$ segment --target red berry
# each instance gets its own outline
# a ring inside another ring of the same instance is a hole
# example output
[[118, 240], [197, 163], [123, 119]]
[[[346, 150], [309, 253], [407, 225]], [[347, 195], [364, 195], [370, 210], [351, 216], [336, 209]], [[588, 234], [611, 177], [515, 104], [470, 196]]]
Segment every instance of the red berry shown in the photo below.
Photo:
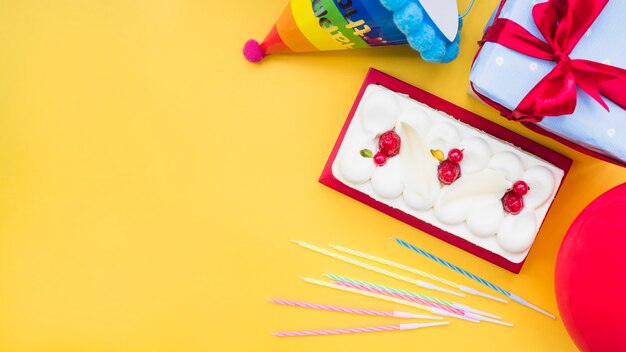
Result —
[[401, 143], [399, 135], [392, 130], [391, 130], [382, 134], [379, 139], [379, 150], [389, 157], [393, 157], [399, 154], [400, 148]]
[[448, 185], [452, 183], [456, 180], [461, 176], [461, 170], [460, 165], [449, 160], [444, 160], [439, 164], [438, 169], [438, 179], [444, 184]]
[[529, 188], [525, 181], [518, 181], [514, 183], [512, 188], [513, 192], [520, 196], [524, 196], [529, 190]]
[[455, 148], [453, 149], [451, 149], [448, 154], [448, 159], [452, 162], [456, 163], [460, 163], [462, 161], [463, 157], [463, 151]]
[[387, 155], [381, 152], [379, 152], [375, 154], [373, 158], [374, 162], [377, 166], [382, 166], [386, 163], [387, 159]]
[[504, 210], [512, 215], [516, 215], [520, 213], [524, 206], [523, 197], [519, 195], [513, 191], [507, 191], [502, 198], [502, 202]]

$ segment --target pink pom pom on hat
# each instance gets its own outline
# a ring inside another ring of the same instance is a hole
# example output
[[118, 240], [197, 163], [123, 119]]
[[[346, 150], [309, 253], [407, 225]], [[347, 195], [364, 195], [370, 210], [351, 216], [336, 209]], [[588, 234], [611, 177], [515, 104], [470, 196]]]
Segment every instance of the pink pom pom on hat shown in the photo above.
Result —
[[267, 56], [276, 53], [288, 53], [293, 52], [284, 42], [278, 32], [276, 25], [274, 25], [261, 44], [253, 39], [248, 40], [243, 47], [243, 55], [249, 62], [256, 63], [260, 62]]
[[255, 63], [259, 62], [265, 58], [266, 54], [260, 44], [254, 39], [249, 39], [245, 44], [243, 48], [243, 54], [246, 59], [250, 62]]

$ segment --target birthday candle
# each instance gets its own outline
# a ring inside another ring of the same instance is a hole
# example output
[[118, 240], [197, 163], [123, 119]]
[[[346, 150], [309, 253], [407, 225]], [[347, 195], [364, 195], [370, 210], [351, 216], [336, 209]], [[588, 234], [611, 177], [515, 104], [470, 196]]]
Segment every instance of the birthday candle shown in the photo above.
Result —
[[408, 296], [393, 292], [369, 286], [366, 286], [348, 282], [342, 281], [335, 281], [335, 284], [346, 287], [354, 288], [360, 290], [368, 291], [390, 296], [414, 302], [428, 306], [440, 308], [449, 312], [453, 314], [464, 316], [465, 312], [462, 310], [448, 306], [440, 304], [426, 300], [420, 298]]
[[291, 306], [295, 307], [308, 308], [322, 310], [341, 312], [355, 314], [378, 316], [383, 316], [401, 318], [421, 318], [424, 316], [411, 313], [399, 311], [382, 311], [361, 309], [318, 304], [278, 299], [266, 299], [271, 303]]
[[282, 337], [309, 336], [323, 335], [356, 333], [389, 331], [400, 330], [411, 330], [428, 327], [448, 325], [450, 322], [437, 322], [433, 323], [405, 324], [386, 326], [364, 327], [358, 328], [336, 329], [320, 330], [281, 332], [275, 332], [271, 335]]
[[375, 272], [407, 282], [414, 284], [420, 287], [447, 293], [458, 296], [465, 297], [465, 295], [439, 287], [435, 285], [419, 280], [415, 280], [389, 271], [376, 267], [330, 251], [305, 243], [306, 242], [291, 240], [295, 243], [303, 247], [327, 256], [352, 264]]
[[483, 279], [469, 272], [464, 270], [459, 267], [423, 250], [416, 247], [400, 239], [394, 239], [395, 242], [407, 248], [455, 271], [484, 285], [508, 297], [512, 300], [520, 304], [530, 308], [547, 316], [553, 319], [555, 319], [554, 315], [530, 303], [513, 293], [507, 291], [498, 286]]
[[496, 319], [500, 319], [502, 317], [489, 313], [458, 303], [437, 298], [422, 294], [377, 284], [333, 274], [324, 274], [323, 276], [330, 278], [331, 280], [348, 282], [360, 285], [373, 287], [387, 291], [394, 292], [403, 295], [415, 297], [460, 309], [470, 312], [489, 317]]
[[383, 290], [368, 286], [361, 285], [340, 281], [336, 281], [335, 283], [340, 286], [350, 287], [361, 290], [383, 294], [406, 300], [428, 305], [433, 307], [437, 307], [456, 315], [447, 315], [449, 316], [458, 318], [464, 320], [473, 321], [471, 322], [486, 321], [497, 324], [512, 327], [511, 323], [504, 322], [497, 320], [485, 317], [459, 309], [439, 304], [425, 300], [419, 298]]
[[374, 261], [393, 267], [416, 274], [458, 289], [466, 293], [483, 297], [497, 301], [507, 303], [506, 300], [483, 293], [473, 288], [450, 281], [435, 275], [401, 264], [378, 257], [358, 251], [343, 247], [332, 245], [329, 246], [339, 251]]
[[[348, 287], [342, 286], [336, 284], [314, 279], [308, 278], [301, 278], [306, 282], [322, 286], [356, 294], [370, 297], [392, 302], [428, 311], [435, 314], [446, 316], [450, 316], [454, 315], [446, 311], [438, 308], [431, 307], [421, 304], [400, 299], [372, 292], [364, 291]], [[429, 318], [439, 320], [443, 318], [439, 316], [433, 316]]]

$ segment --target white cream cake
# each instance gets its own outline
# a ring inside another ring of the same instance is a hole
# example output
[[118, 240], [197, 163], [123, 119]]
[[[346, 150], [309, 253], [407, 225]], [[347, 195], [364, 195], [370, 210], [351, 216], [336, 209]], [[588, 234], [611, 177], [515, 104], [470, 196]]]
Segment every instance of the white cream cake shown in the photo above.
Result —
[[[371, 84], [366, 89], [345, 135], [332, 166], [333, 176], [344, 184], [377, 200], [503, 257], [514, 263], [520, 263], [526, 258], [564, 176], [564, 171], [550, 163], [417, 101], [378, 85]], [[379, 152], [379, 137], [389, 131], [394, 131], [400, 142], [399, 154], [387, 157], [383, 165], [378, 165], [372, 156]], [[442, 182], [439, 174], [442, 161], [453, 150], [461, 150], [460, 177], [450, 184]], [[529, 189], [523, 196], [523, 205], [519, 213], [513, 213], [503, 205], [503, 197], [521, 180]]]

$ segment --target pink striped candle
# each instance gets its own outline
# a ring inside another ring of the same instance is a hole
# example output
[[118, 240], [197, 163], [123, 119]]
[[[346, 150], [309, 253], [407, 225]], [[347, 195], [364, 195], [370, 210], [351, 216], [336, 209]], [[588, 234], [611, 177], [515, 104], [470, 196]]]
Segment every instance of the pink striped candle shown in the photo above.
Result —
[[357, 314], [377, 316], [383, 316], [401, 318], [421, 318], [421, 315], [399, 311], [386, 311], [370, 310], [355, 308], [343, 307], [310, 303], [278, 299], [268, 299], [267, 300], [272, 303], [297, 307], [314, 309]]
[[372, 292], [389, 296], [429, 306], [436, 309], [441, 309], [453, 314], [457, 317], [465, 317], [461, 319], [477, 322], [480, 321], [487, 321], [495, 324], [507, 326], [513, 326], [511, 323], [499, 321], [500, 320], [493, 319], [476, 314], [457, 308], [411, 296], [370, 286], [361, 285], [353, 283], [338, 280], [333, 283], [338, 285], [364, 291]]
[[416, 297], [405, 295], [390, 291], [380, 289], [373, 287], [361, 285], [356, 284], [342, 281], [335, 281], [335, 285], [336, 284], [340, 286], [348, 287], [360, 290], [365, 291], [373, 292], [406, 300], [429, 306], [435, 308], [441, 309], [453, 314], [464, 316], [466, 312], [460, 309], [441, 304]]
[[340, 329], [320, 330], [298, 331], [273, 332], [272, 335], [282, 337], [309, 336], [323, 335], [346, 334], [352, 333], [375, 332], [402, 330], [411, 330], [428, 327], [447, 325], [450, 323], [448, 322], [437, 322], [433, 323], [409, 324], [404, 324], [388, 326], [378, 326], [370, 327], [352, 328]]

